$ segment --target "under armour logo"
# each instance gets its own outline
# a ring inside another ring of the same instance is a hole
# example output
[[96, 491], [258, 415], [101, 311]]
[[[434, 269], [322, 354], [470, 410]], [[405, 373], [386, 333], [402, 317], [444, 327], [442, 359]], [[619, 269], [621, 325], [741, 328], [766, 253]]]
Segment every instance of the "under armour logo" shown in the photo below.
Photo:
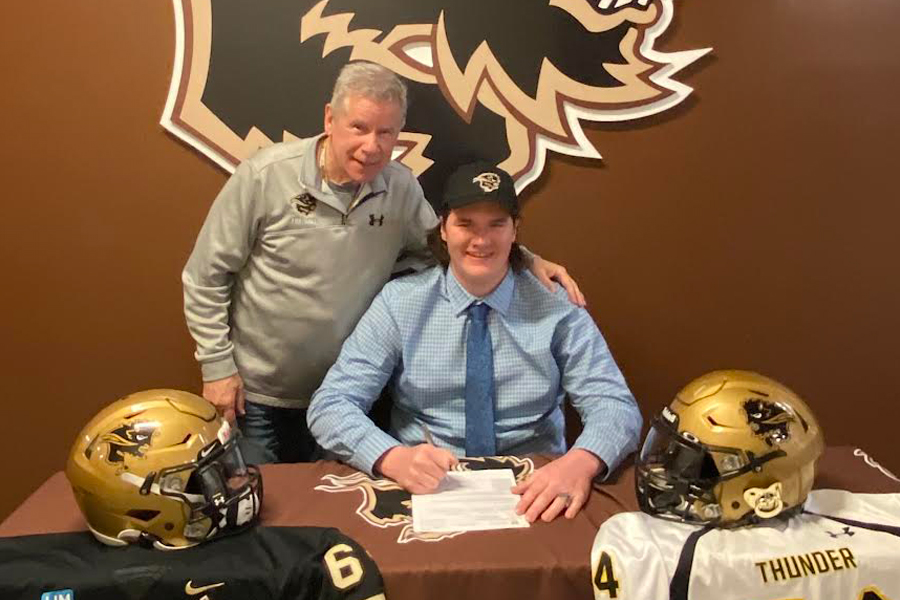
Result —
[[381, 216], [377, 219], [376, 219], [374, 214], [370, 214], [369, 217], [369, 225], [374, 226], [377, 222], [378, 226], [383, 226], [384, 216], [385, 215], [379, 215]]
[[852, 536], [856, 533], [853, 532], [849, 526], [845, 526], [842, 531], [838, 532], [833, 532], [827, 531], [828, 535], [833, 538], [837, 538], [844, 535], [848, 536]]
[[498, 189], [500, 184], [500, 178], [498, 174], [491, 172], [487, 172], [479, 175], [472, 179], [473, 183], [478, 183], [481, 189], [485, 192], [492, 192]]
[[317, 203], [315, 199], [311, 197], [308, 193], [305, 192], [298, 195], [292, 199], [294, 208], [302, 215], [308, 215], [314, 211]]

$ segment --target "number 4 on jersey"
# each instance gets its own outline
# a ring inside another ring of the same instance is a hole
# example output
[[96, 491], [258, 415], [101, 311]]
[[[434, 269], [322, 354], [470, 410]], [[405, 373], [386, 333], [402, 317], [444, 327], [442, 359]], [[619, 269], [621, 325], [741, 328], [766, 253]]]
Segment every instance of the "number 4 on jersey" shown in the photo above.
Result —
[[618, 598], [618, 588], [621, 586], [615, 574], [613, 560], [609, 553], [603, 551], [600, 555], [596, 564], [592, 566], [594, 570], [593, 577], [593, 582], [596, 598], [602, 593], [607, 595], [610, 599], [614, 599]]

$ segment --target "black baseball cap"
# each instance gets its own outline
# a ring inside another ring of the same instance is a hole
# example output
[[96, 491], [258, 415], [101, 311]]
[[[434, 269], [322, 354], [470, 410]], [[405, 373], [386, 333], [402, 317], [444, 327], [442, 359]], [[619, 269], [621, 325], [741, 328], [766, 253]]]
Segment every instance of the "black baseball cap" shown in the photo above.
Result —
[[495, 201], [513, 217], [518, 217], [519, 209], [514, 183], [510, 175], [505, 171], [486, 161], [479, 161], [460, 166], [453, 171], [445, 183], [441, 207], [445, 212], [457, 208], [483, 201]]

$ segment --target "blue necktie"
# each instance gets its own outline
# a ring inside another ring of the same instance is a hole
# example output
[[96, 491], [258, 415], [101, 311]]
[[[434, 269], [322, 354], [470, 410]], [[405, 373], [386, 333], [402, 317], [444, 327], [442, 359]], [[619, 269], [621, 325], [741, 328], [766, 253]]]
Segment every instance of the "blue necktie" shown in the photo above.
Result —
[[466, 345], [466, 374], [465, 397], [466, 433], [465, 444], [466, 456], [472, 457], [496, 455], [496, 445], [494, 431], [494, 379], [491, 337], [487, 325], [488, 306], [484, 304], [473, 304], [468, 309], [470, 320]]

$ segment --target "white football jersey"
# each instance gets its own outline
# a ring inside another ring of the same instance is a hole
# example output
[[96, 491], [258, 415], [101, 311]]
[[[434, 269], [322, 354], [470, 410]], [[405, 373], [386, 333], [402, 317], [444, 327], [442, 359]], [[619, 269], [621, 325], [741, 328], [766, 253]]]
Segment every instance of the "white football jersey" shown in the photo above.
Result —
[[718, 529], [667, 521], [639, 512], [619, 513], [602, 524], [594, 541], [591, 557], [593, 587], [595, 600], [900, 600], [900, 494], [860, 494], [837, 490], [817, 490], [810, 493], [802, 513], [776, 522], [733, 529]]

